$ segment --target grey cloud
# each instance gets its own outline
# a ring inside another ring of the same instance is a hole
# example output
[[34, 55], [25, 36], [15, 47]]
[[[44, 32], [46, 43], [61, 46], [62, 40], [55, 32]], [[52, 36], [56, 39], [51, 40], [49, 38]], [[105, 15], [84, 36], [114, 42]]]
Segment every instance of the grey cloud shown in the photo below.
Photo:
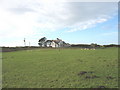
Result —
[[117, 10], [117, 3], [113, 3], [112, 1], [112, 3], [108, 2], [95, 2], [97, 3], [93, 2], [69, 2], [68, 5], [69, 7], [68, 8], [70, 9], [70, 13], [68, 14], [71, 14], [71, 18], [69, 19], [69, 23], [72, 24], [77, 23], [75, 22], [80, 22], [87, 21], [91, 19], [92, 21], [92, 19], [103, 18], [108, 18], [108, 17], [113, 15]]
[[[65, 2], [62, 7], [58, 7], [58, 9], [55, 9], [53, 12], [50, 8], [49, 11], [50, 12], [47, 12], [44, 16], [47, 18], [49, 18], [49, 20], [54, 21], [56, 23], [65, 24], [63, 25], [70, 26], [74, 24], [88, 21], [98, 19], [108, 19], [114, 15], [116, 12], [117, 14], [118, 3], [116, 2], [117, 3], [113, 2]], [[59, 8], [63, 8], [62, 12], [60, 9], [59, 11]]]
[[17, 7], [19, 8], [9, 8], [9, 12], [10, 11], [17, 14], [23, 14], [27, 12], [34, 12], [34, 10], [29, 8], [24, 7], [26, 8]]
[[[50, 3], [42, 2], [39, 0], [34, 0], [36, 1], [30, 0], [1, 0], [4, 1], [0, 4], [0, 8], [6, 9], [14, 14], [23, 14], [27, 12], [31, 12], [31, 16], [28, 18], [32, 18], [35, 23], [44, 24], [52, 24], [53, 27], [57, 27], [57, 26], [61, 28], [68, 27], [68, 28], [73, 26], [73, 30], [76, 26], [77, 27], [79, 28], [80, 25], [85, 26], [87, 29], [87, 26], [91, 27], [93, 23], [94, 25], [100, 22], [100, 20], [106, 21], [116, 13], [117, 13], [118, 3], [116, 2], [68, 2]], [[7, 2], [8, 1], [10, 2]], [[87, 25], [84, 25], [85, 24]]]

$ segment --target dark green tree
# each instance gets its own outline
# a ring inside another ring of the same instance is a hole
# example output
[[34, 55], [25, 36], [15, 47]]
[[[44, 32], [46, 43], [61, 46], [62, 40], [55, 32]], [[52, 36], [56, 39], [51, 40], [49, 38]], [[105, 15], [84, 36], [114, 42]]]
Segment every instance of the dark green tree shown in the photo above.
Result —
[[39, 38], [38, 45], [41, 47], [45, 47], [45, 43], [47, 39], [48, 38], [44, 37], [40, 39]]

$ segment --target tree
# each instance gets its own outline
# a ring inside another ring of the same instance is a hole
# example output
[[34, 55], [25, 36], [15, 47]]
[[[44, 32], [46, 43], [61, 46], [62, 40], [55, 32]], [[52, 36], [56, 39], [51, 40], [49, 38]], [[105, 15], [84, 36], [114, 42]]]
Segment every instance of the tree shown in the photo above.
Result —
[[91, 47], [93, 48], [97, 47], [97, 44], [91, 43]]
[[45, 43], [47, 39], [48, 38], [44, 37], [40, 39], [39, 38], [38, 44], [41, 48], [43, 46], [44, 48], [45, 44]]

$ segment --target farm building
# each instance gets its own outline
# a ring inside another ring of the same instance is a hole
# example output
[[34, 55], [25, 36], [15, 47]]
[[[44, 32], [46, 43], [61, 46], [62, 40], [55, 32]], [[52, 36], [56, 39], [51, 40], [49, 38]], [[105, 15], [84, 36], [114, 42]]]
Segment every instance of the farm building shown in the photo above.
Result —
[[69, 46], [69, 44], [64, 42], [65, 41], [59, 40], [47, 40], [46, 43], [46, 47], [54, 47], [52, 48], [59, 47], [65, 47]]
[[[47, 40], [42, 38], [41, 40], [39, 40], [39, 45], [41, 45], [41, 47], [53, 47], [53, 48], [56, 48], [56, 47], [69, 47], [70, 45], [69, 43], [66, 43], [62, 40], [61, 39], [57, 38], [57, 40]], [[42, 39], [43, 39], [43, 40]], [[42, 40], [42, 41], [41, 41]]]

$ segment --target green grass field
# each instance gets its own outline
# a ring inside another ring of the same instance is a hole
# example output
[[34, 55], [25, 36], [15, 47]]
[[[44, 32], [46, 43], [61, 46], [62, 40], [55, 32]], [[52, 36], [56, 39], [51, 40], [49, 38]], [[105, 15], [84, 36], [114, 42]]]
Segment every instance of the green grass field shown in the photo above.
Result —
[[107, 48], [105, 49], [87, 50], [76, 49], [78, 48], [74, 49], [46, 49], [28, 50], [12, 52], [4, 52], [3, 55], [3, 61], [2, 59], [3, 67], [3, 77], [3, 84], [2, 82], [3, 88], [97, 88], [101, 87], [110, 88], [118, 88], [118, 48]]

